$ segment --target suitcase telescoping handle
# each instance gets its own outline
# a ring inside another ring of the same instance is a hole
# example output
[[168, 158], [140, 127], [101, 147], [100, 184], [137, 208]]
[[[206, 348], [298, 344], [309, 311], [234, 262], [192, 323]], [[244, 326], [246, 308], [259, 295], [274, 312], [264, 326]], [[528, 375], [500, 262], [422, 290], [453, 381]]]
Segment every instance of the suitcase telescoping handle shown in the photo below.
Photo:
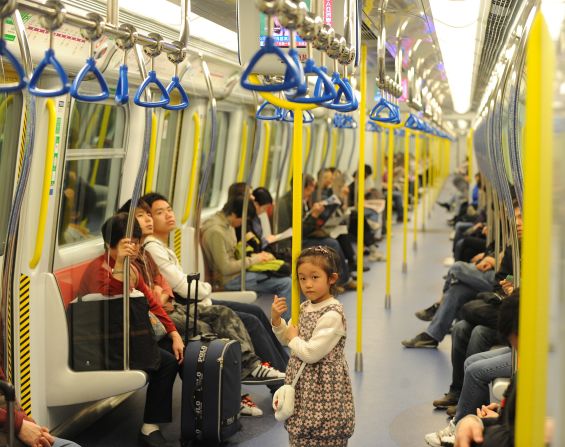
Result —
[[7, 415], [6, 422], [8, 426], [8, 446], [13, 446], [15, 441], [14, 411], [15, 401], [15, 390], [13, 386], [9, 382], [5, 381], [0, 381], [0, 393], [4, 395], [7, 405]]
[[[197, 340], [201, 337], [197, 333], [198, 307], [197, 308], [198, 300], [198, 284], [200, 277], [200, 273], [191, 273], [187, 275], [188, 288], [187, 297], [187, 306], [185, 336], [186, 337], [185, 344], [189, 340]], [[194, 312], [194, 317], [193, 332], [192, 337], [189, 338], [189, 308], [190, 302], [191, 286], [194, 281], [195, 283]]]

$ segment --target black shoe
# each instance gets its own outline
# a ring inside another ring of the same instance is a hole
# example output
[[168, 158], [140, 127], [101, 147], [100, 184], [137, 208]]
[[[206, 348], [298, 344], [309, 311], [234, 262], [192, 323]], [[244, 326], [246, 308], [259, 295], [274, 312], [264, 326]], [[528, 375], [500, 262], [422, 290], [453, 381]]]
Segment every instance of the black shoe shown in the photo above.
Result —
[[140, 433], [139, 436], [140, 445], [144, 447], [173, 447], [174, 445], [173, 443], [169, 443], [163, 436], [160, 430], [157, 430], [147, 435], [142, 434], [144, 433]]
[[436, 202], [438, 205], [446, 209], [448, 212], [451, 211], [451, 205], [449, 203], [445, 202], [438, 202], [440, 201]]
[[441, 398], [434, 400], [432, 404], [433, 404], [434, 407], [442, 409], [446, 409], [452, 406], [456, 406], [458, 402], [459, 397], [455, 394], [451, 392], [448, 392]]
[[404, 346], [408, 348], [437, 348], [438, 342], [429, 335], [424, 332], [411, 339], [404, 340], [400, 343]]
[[431, 306], [425, 309], [415, 312], [415, 316], [419, 319], [423, 321], [432, 321], [432, 320], [436, 313], [438, 309], [440, 304], [437, 302]]

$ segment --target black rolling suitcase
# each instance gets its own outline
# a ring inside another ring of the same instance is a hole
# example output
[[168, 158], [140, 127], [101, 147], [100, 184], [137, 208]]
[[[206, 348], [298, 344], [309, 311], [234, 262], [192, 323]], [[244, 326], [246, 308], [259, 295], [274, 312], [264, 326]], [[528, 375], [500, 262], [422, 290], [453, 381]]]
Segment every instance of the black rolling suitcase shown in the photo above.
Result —
[[[0, 441], [0, 445], [8, 447], [12, 447], [15, 446], [15, 441], [16, 437], [15, 432], [15, 420], [14, 416], [15, 402], [15, 390], [13, 386], [8, 382], [0, 379], [0, 394], [3, 395], [6, 403], [6, 410], [7, 414], [6, 419], [6, 427], [7, 427], [4, 431], [7, 435], [5, 439]], [[4, 440], [6, 443], [4, 444]]]
[[[205, 445], [218, 445], [241, 429], [239, 418], [241, 398], [241, 350], [239, 342], [226, 339], [205, 339], [197, 335], [196, 323], [197, 319], [198, 285], [200, 273], [187, 275], [188, 288], [186, 335], [186, 345], [183, 369], [182, 402], [181, 411], [181, 445], [188, 446], [200, 442]], [[192, 337], [189, 337], [189, 325], [190, 285], [195, 280], [194, 321]]]

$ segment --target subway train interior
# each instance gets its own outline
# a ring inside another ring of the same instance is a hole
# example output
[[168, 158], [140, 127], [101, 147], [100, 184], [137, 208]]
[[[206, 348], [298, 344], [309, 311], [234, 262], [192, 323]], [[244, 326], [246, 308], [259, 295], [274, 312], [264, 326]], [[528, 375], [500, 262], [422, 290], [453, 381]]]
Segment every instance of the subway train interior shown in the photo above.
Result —
[[[410, 447], [425, 446], [565, 446], [565, 204], [565, 77], [565, 0], [0, 0], [0, 216], [1, 376], [0, 441], [29, 446], [186, 446], [190, 445]], [[237, 375], [230, 386], [223, 356], [207, 366], [192, 351], [198, 342], [208, 357], [216, 341], [240, 355], [231, 368]], [[292, 388], [294, 414], [282, 423], [282, 392]], [[308, 286], [322, 280], [323, 296]], [[221, 378], [213, 392], [213, 369]], [[321, 273], [308, 279], [305, 267]]]

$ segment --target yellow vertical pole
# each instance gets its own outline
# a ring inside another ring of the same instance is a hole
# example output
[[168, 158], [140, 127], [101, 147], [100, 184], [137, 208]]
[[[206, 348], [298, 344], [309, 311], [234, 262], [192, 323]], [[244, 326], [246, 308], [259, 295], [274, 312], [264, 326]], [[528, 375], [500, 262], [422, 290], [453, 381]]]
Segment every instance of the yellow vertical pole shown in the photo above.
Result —
[[382, 183], [382, 179], [385, 166], [385, 162], [386, 140], [386, 135], [387, 135], [385, 130], [383, 127], [383, 132], [381, 132], [380, 137], [380, 167], [379, 171], [380, 175], [379, 184], [380, 186]]
[[266, 182], [267, 176], [268, 160], [269, 162], [271, 139], [271, 127], [270, 123], [266, 122], [264, 124], [265, 130], [264, 151], [262, 167], [261, 174], [260, 182], [260, 186], [264, 187]]
[[324, 166], [327, 167], [334, 167], [337, 159], [337, 153], [338, 133], [338, 129], [334, 127], [332, 134], [332, 146], [330, 156], [330, 166]]
[[385, 308], [389, 309], [391, 306], [391, 250], [392, 216], [393, 174], [394, 176], [393, 167], [394, 145], [394, 128], [388, 128], [388, 155], [387, 178], [387, 219], [386, 226], [387, 230], [386, 239], [387, 240], [386, 279]]
[[426, 211], [427, 207], [427, 198], [429, 185], [429, 181], [428, 168], [429, 170], [428, 161], [429, 138], [426, 134], [423, 140], [422, 153], [422, 164], [423, 170], [422, 174], [423, 176], [422, 180], [423, 184], [422, 205], [422, 231], [425, 232], [426, 228], [426, 219], [427, 215]]
[[242, 133], [242, 141], [241, 160], [238, 172], [237, 178], [237, 182], [242, 182], [244, 178], [245, 173], [245, 169], [247, 157], [248, 143], [248, 126], [247, 121], [248, 120], [244, 119]]
[[547, 394], [548, 338], [550, 289], [551, 285], [552, 210], [553, 128], [554, 49], [552, 41], [542, 14], [538, 13], [532, 26], [527, 46], [526, 67], [526, 120], [524, 158], [524, 231], [522, 241], [522, 271], [518, 352], [519, 366], [517, 389], [516, 438], [516, 447], [544, 447], [544, 430]]
[[428, 219], [430, 218], [433, 205], [434, 201], [433, 202], [434, 196], [434, 153], [433, 155], [435, 139], [433, 135], [429, 137], [428, 160], [428, 172], [429, 178], [428, 182], [429, 186], [428, 191], [428, 206], [427, 215]]
[[359, 125], [360, 139], [358, 169], [357, 172], [357, 209], [358, 213], [357, 232], [357, 302], [357, 327], [356, 346], [355, 371], [359, 372], [363, 370], [362, 345], [363, 302], [363, 270], [364, 224], [365, 169], [366, 119], [367, 121], [366, 110], [367, 76], [367, 46], [363, 44], [361, 50], [360, 85], [361, 95]]
[[297, 259], [300, 253], [302, 245], [302, 218], [303, 204], [302, 200], [303, 190], [303, 184], [302, 180], [303, 170], [303, 117], [302, 110], [294, 110], [294, 117], [293, 146], [292, 152], [293, 156], [293, 185], [292, 229], [293, 227], [292, 248], [292, 321], [294, 325], [298, 324], [300, 301], [300, 292], [296, 274], [297, 265]]
[[152, 191], [153, 185], [154, 176], [155, 168], [157, 141], [157, 117], [155, 112], [152, 113], [151, 128], [151, 134], [149, 156], [146, 176], [145, 191], [146, 192]]
[[410, 147], [411, 131], [407, 128], [405, 132], [404, 161], [404, 172], [403, 205], [404, 210], [403, 219], [403, 260], [402, 269], [403, 273], [407, 273], [407, 245], [408, 223], [408, 218], [409, 174], [409, 165]]
[[312, 137], [311, 126], [306, 126], [306, 156], [304, 162], [305, 164], [310, 157]]
[[185, 204], [184, 213], [181, 221], [183, 224], [187, 222], [190, 216], [194, 196], [196, 188], [198, 160], [200, 159], [200, 141], [201, 125], [200, 116], [197, 112], [193, 112], [192, 119], [194, 124], [193, 145], [193, 151], [190, 177], [189, 181], [188, 192]]
[[414, 220], [413, 225], [413, 244], [415, 251], [417, 248], [418, 222], [419, 190], [420, 186], [419, 182], [420, 164], [421, 134], [416, 134], [415, 139], [415, 153], [414, 184], [414, 194], [413, 217]]
[[377, 181], [378, 173], [379, 147], [378, 143], [379, 139], [379, 133], [375, 132], [373, 134], [373, 143], [374, 147], [373, 158], [373, 179]]

